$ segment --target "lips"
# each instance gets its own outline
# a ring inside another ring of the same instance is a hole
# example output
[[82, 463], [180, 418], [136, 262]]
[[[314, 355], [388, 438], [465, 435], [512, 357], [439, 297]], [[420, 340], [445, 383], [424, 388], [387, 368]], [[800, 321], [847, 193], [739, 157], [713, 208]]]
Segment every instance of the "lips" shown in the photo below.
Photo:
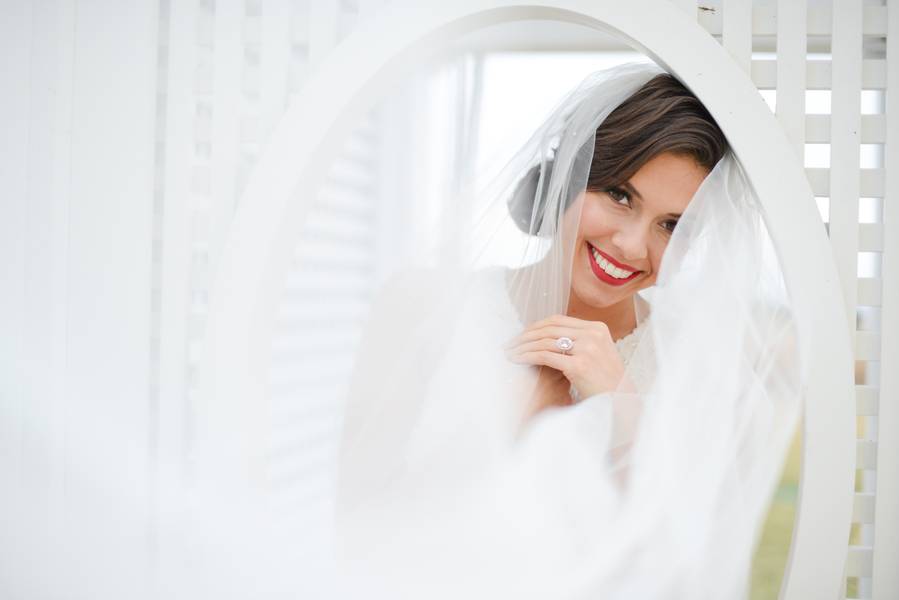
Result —
[[[605, 283], [616, 286], [624, 285], [639, 276], [643, 272], [617, 261], [605, 253], [595, 248], [587, 242], [588, 250], [588, 258], [591, 269], [596, 277]], [[594, 251], [599, 254], [600, 258], [603, 263], [609, 265], [609, 270], [617, 270], [632, 271], [629, 276], [622, 278], [616, 277], [606, 271], [598, 262], [594, 255]]]

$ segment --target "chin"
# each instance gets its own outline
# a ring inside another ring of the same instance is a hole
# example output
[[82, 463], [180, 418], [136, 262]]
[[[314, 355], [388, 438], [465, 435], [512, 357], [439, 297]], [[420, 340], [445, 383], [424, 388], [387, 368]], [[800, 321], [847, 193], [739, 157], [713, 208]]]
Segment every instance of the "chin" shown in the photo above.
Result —
[[[594, 279], [591, 281], [584, 281], [576, 282], [572, 287], [573, 292], [581, 303], [597, 309], [601, 309], [613, 306], [629, 298], [631, 298], [638, 288], [632, 288], [628, 285], [626, 289], [610, 290], [602, 288], [606, 285]], [[592, 278], [593, 274], [587, 274]]]

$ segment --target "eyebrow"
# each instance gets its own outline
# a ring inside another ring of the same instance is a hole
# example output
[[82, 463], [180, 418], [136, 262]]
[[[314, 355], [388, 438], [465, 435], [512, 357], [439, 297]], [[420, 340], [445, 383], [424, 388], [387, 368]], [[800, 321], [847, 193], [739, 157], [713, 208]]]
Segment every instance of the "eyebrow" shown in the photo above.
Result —
[[[642, 202], [645, 202], [645, 200], [638, 190], [628, 181], [624, 181], [621, 185], [623, 187]], [[680, 213], [667, 213], [667, 216], [678, 219], [683, 215]]]

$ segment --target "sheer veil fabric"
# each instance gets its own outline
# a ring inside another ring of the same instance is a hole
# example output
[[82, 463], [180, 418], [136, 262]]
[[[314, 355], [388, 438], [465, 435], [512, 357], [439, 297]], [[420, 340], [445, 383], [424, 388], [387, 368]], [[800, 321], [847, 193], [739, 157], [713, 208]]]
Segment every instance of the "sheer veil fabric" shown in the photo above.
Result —
[[[388, 280], [368, 319], [346, 405], [339, 474], [337, 526], [343, 580], [374, 598], [739, 598], [747, 593], [750, 558], [799, 411], [804, 375], [789, 298], [758, 200], [736, 156], [729, 150], [703, 181], [669, 241], [659, 276], [646, 299], [636, 297], [640, 330], [628, 340], [627, 379], [634, 386], [578, 400], [573, 406], [546, 410], [522, 426], [523, 410], [536, 382], [535, 368], [507, 361], [501, 347], [528, 323], [566, 311], [580, 207], [594, 150], [594, 132], [611, 111], [662, 69], [654, 65], [629, 63], [592, 74], [567, 95], [497, 177], [469, 191], [481, 213], [467, 232]], [[483, 257], [497, 253], [499, 245], [510, 259], [505, 266], [484, 266]]]
[[[627, 355], [626, 386], [522, 419], [537, 381], [535, 368], [508, 361], [503, 346], [529, 323], [567, 310], [575, 250], [596, 129], [612, 111], [662, 69], [654, 65], [629, 63], [592, 74], [562, 99], [498, 174], [455, 187], [444, 214], [466, 216], [459, 235], [432, 236], [441, 242], [401, 260], [378, 254], [383, 280], [365, 321], [344, 324], [358, 344], [352, 357], [319, 342], [331, 299], [305, 304], [303, 354], [354, 367], [348, 388], [335, 387], [337, 368], [314, 374], [291, 407], [291, 423], [278, 423], [272, 398], [246, 398], [238, 408], [213, 400], [196, 405], [191, 424], [204, 429], [188, 457], [164, 455], [142, 472], [109, 471], [107, 453], [140, 453], [128, 425], [84, 402], [65, 408], [78, 421], [65, 445], [66, 481], [57, 493], [63, 507], [50, 521], [42, 490], [23, 487], [6, 512], [0, 551], [0, 587], [12, 597], [45, 598], [391, 599], [685, 599], [745, 597], [754, 545], [800, 410], [806, 370], [791, 305], [758, 199], [736, 156], [728, 152], [702, 182], [668, 242], [655, 285], [635, 299], [639, 329], [619, 345]], [[50, 445], [59, 425], [58, 414], [32, 414], [36, 441]], [[288, 463], [295, 488], [318, 494], [301, 502], [271, 472]], [[115, 448], [89, 442], [96, 426], [119, 432]], [[323, 382], [344, 391], [345, 402], [336, 407], [321, 401]], [[309, 437], [284, 443], [276, 434], [292, 427]], [[313, 411], [339, 413], [339, 427], [316, 420]], [[397, 159], [415, 197], [415, 167]], [[283, 169], [292, 169], [294, 157], [284, 156]]]

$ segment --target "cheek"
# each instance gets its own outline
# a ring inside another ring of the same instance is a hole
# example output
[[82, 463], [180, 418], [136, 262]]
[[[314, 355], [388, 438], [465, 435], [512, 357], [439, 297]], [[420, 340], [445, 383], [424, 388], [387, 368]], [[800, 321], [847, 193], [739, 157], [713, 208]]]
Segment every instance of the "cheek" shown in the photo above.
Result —
[[583, 207], [579, 224], [578, 230], [580, 238], [595, 237], [600, 237], [614, 229], [614, 221], [613, 216], [608, 214], [599, 207], [597, 202], [587, 202]]

